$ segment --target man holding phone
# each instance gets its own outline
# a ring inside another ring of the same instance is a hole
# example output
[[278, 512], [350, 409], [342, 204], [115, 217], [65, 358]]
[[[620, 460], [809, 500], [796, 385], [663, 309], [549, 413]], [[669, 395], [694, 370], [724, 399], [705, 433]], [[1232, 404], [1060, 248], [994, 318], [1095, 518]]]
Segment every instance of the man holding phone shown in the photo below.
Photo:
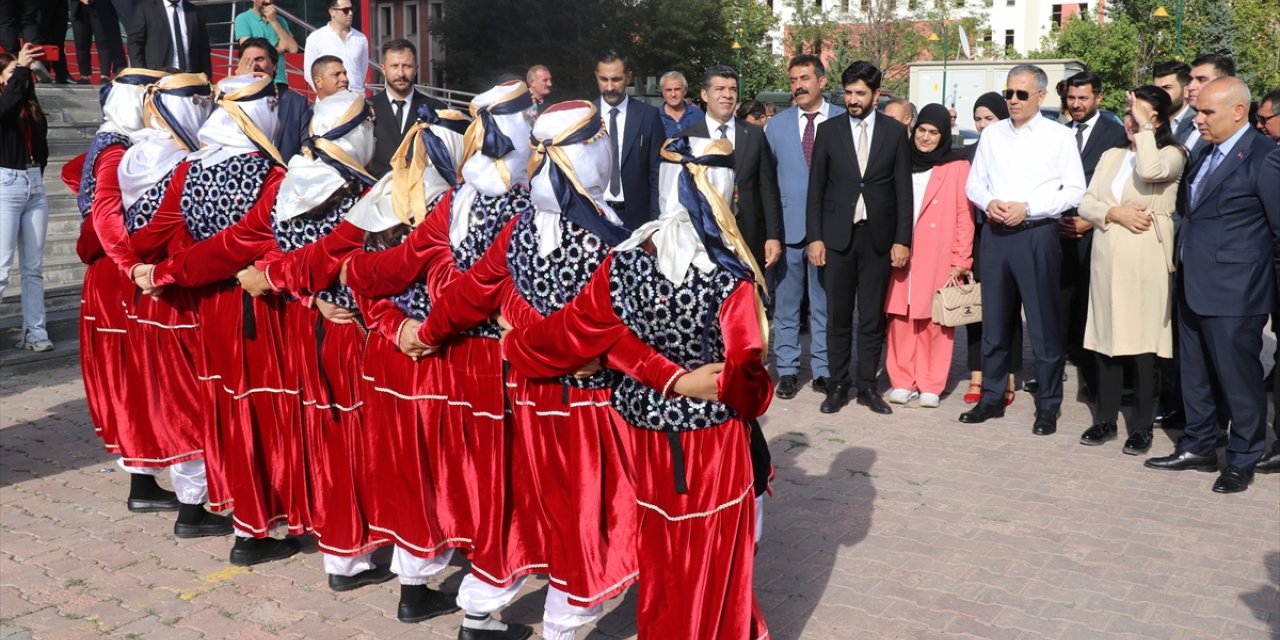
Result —
[[[238, 45], [243, 46], [249, 38], [262, 38], [272, 45], [281, 57], [286, 53], [296, 53], [299, 49], [298, 43], [293, 37], [284, 19], [278, 13], [273, 0], [253, 0], [253, 7], [237, 16], [234, 25], [234, 36]], [[287, 84], [286, 64], [281, 61], [276, 67], [274, 81], [278, 84]]]

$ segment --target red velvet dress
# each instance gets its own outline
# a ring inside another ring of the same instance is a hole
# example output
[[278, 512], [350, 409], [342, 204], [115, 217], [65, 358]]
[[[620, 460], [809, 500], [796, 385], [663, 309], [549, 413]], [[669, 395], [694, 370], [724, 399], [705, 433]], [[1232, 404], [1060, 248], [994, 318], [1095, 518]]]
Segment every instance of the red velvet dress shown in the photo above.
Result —
[[358, 321], [339, 325], [323, 318], [313, 302], [318, 299], [354, 311], [357, 305], [349, 290], [337, 281], [343, 260], [362, 248], [364, 232], [342, 219], [358, 197], [350, 194], [335, 208], [318, 217], [298, 216], [286, 221], [274, 220], [276, 242], [284, 256], [263, 265], [272, 288], [293, 295], [285, 308], [285, 325], [290, 344], [287, 354], [301, 379], [302, 421], [311, 521], [321, 551], [335, 556], [360, 556], [388, 542], [384, 535], [371, 535], [366, 519], [361, 487], [366, 463], [361, 372], [367, 333]]
[[221, 458], [217, 470], [224, 475], [229, 496], [223, 508], [232, 507], [234, 525], [257, 537], [266, 537], [272, 528], [284, 523], [293, 534], [308, 529], [298, 377], [286, 355], [283, 300], [276, 296], [250, 298], [230, 280], [240, 269], [277, 250], [271, 228], [271, 211], [284, 171], [256, 154], [247, 154], [207, 167], [186, 163], [187, 172], [182, 184], [170, 189], [181, 192], [177, 211], [162, 207], [149, 227], [177, 215], [185, 231], [174, 245], [200, 241], [181, 251], [170, 250], [168, 259], [158, 265], [152, 275], [157, 286], [201, 287], [198, 303], [201, 342], [205, 348], [207, 372], [215, 389], [209, 437], [219, 442]]
[[[747, 423], [768, 408], [772, 385], [762, 362], [763, 349], [751, 282], [741, 281], [719, 269], [705, 275], [693, 267], [684, 284], [671, 284], [656, 268], [656, 259], [640, 249], [610, 255], [576, 299], [562, 311], [507, 336], [504, 353], [514, 367], [532, 376], [549, 376], [572, 370], [591, 358], [608, 352], [628, 330], [686, 368], [723, 360], [725, 367], [719, 376], [720, 403], [665, 397], [632, 378], [624, 378], [615, 389], [612, 401], [616, 418], [631, 425], [631, 458], [640, 513], [638, 552], [640, 570], [638, 628], [640, 638], [754, 639], [768, 636], [752, 592], [754, 515], [753, 476]], [[626, 358], [615, 353], [611, 363]]]
[[[520, 480], [511, 476], [512, 433], [508, 416], [496, 324], [487, 323], [450, 342], [444, 352], [450, 385], [446, 396], [448, 421], [461, 436], [428, 456], [464, 457], [464, 484], [446, 478], [437, 484], [437, 497], [446, 494], [455, 499], [465, 490], [472, 510], [472, 532], [457, 536], [470, 538], [473, 575], [491, 584], [505, 588], [524, 575], [546, 570], [539, 547], [542, 539], [536, 511], [516, 501], [520, 493], [512, 490]], [[530, 208], [527, 187], [518, 186], [507, 194], [494, 197], [478, 196], [466, 237], [457, 248], [451, 245], [448, 232], [454, 191], [450, 192], [398, 247], [356, 257], [348, 268], [348, 282], [359, 295], [376, 298], [394, 295], [423, 277], [431, 299], [438, 298], [448, 285], [476, 262], [508, 222]], [[446, 508], [437, 502], [438, 512]]]

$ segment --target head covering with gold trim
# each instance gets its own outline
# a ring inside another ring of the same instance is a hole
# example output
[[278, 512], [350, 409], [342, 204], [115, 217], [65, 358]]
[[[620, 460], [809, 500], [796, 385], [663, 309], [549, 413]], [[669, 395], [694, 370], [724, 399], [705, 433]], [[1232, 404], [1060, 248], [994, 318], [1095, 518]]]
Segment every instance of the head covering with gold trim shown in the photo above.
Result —
[[466, 157], [462, 167], [463, 185], [453, 199], [450, 232], [451, 241], [456, 246], [466, 235], [472, 208], [477, 194], [493, 197], [507, 193], [517, 184], [528, 186], [528, 161], [531, 151], [529, 141], [535, 109], [527, 85], [520, 80], [513, 80], [498, 85], [476, 96], [469, 105], [473, 120], [466, 133]]
[[374, 185], [375, 180], [364, 168], [372, 158], [374, 147], [372, 109], [361, 95], [348, 91], [340, 91], [315, 103], [309, 127], [309, 136], [304, 140], [302, 153], [296, 155], [288, 162], [288, 170], [278, 192], [274, 215], [277, 220], [284, 221], [309, 211], [324, 202], [344, 185], [357, 183], [366, 187]]
[[592, 101], [574, 100], [553, 105], [540, 114], [533, 126], [532, 135], [533, 153], [530, 163], [530, 186], [540, 253], [544, 257], [555, 251], [561, 243], [560, 219], [563, 214], [578, 226], [588, 230], [611, 246], [617, 245], [630, 235], [614, 211], [605, 203], [604, 190], [607, 185], [613, 160], [601, 121]]
[[125, 68], [110, 83], [103, 86], [99, 94], [99, 101], [102, 109], [104, 121], [97, 131], [98, 134], [116, 133], [128, 136], [144, 127], [143, 116], [143, 104], [147, 87], [165, 76], [166, 72], [140, 68]]
[[147, 90], [144, 108], [145, 128], [130, 134], [133, 145], [125, 152], [118, 169], [118, 177], [124, 209], [128, 210], [144, 193], [162, 180], [177, 164], [198, 147], [195, 137], [212, 110], [212, 88], [204, 73], [179, 73], [162, 78]]
[[201, 148], [190, 155], [187, 159], [205, 166], [215, 165], [235, 156], [258, 152], [280, 165], [284, 164], [272, 140], [279, 125], [277, 91], [271, 76], [258, 72], [229, 77], [219, 82], [215, 94], [217, 107], [197, 134]]

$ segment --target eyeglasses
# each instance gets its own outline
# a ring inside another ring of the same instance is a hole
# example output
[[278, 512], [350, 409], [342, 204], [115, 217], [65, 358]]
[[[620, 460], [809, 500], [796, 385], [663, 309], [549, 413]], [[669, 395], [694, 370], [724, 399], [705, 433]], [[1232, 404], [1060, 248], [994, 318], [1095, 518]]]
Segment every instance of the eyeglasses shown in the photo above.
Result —
[[1280, 117], [1280, 114], [1275, 114], [1267, 116], [1263, 115], [1260, 112], [1257, 116], [1257, 120], [1259, 125], [1265, 127], [1269, 121], [1275, 118]]
[[347, 7], [333, 7], [329, 10], [341, 12], [345, 14], [351, 14], [354, 8], [349, 6]]
[[1027, 101], [1030, 97], [1030, 91], [1007, 89], [1003, 91], [1003, 96], [1005, 100], [1010, 100], [1016, 97], [1020, 101]]

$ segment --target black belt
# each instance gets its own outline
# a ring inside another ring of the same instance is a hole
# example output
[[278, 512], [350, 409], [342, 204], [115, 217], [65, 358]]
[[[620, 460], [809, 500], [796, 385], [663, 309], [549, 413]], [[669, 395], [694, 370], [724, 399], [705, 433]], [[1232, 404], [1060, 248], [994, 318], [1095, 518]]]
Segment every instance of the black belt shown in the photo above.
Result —
[[613, 201], [605, 200], [606, 204], [616, 211], [625, 209], [625, 201]]
[[995, 231], [1007, 232], [1009, 233], [1023, 231], [1058, 223], [1058, 218], [1050, 217], [1024, 221], [1017, 225], [1010, 226], [997, 223], [989, 223]]

